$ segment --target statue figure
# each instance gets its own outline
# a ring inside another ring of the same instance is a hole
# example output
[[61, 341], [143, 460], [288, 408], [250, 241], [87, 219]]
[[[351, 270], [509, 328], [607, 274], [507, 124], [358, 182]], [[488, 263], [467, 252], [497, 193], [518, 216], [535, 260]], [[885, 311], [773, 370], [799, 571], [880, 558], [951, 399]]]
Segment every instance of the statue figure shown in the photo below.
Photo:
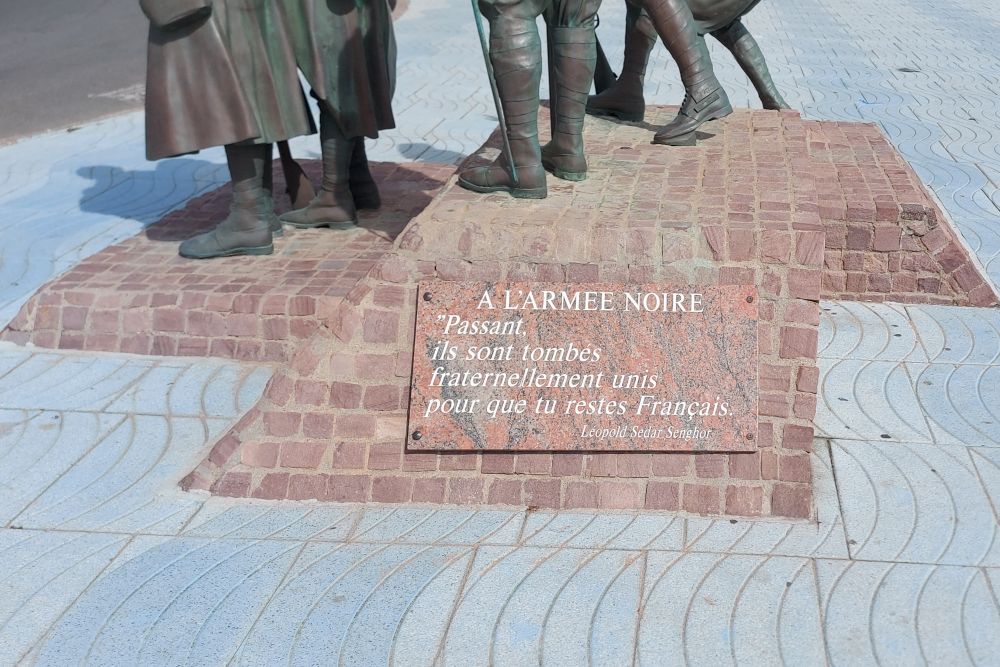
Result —
[[213, 229], [181, 243], [181, 256], [199, 259], [233, 255], [260, 255], [273, 253], [273, 235], [282, 231], [273, 209], [271, 178], [272, 143], [316, 131], [298, 78], [295, 58], [280, 4], [264, 0], [139, 0], [151, 22], [148, 46], [146, 98], [146, 156], [152, 160], [194, 152], [210, 147], [224, 145], [233, 187], [233, 199], [228, 217]]
[[[586, 179], [587, 164], [583, 148], [582, 134], [587, 102], [596, 63], [596, 15], [601, 0], [478, 0], [478, 9], [490, 24], [488, 70], [495, 79], [495, 93], [499, 100], [501, 123], [505, 136], [505, 153], [490, 165], [465, 170], [459, 175], [458, 185], [475, 192], [506, 192], [517, 198], [543, 198], [547, 196], [546, 170], [563, 179], [577, 181]], [[552, 140], [543, 147], [539, 145], [537, 119], [542, 62], [540, 41], [536, 24], [538, 15], [544, 15], [548, 34]]]
[[322, 187], [316, 197], [303, 208], [281, 215], [282, 222], [298, 228], [330, 227], [345, 228], [357, 224], [357, 209], [374, 209], [380, 207], [380, 194], [369, 170], [364, 137], [377, 138], [379, 130], [395, 128], [391, 103], [395, 82], [396, 51], [391, 12], [396, 0], [281, 0], [288, 24], [295, 57], [319, 104], [323, 173]]
[[608, 88], [589, 98], [587, 109], [590, 114], [616, 117], [628, 121], [641, 121], [644, 116], [643, 80], [648, 59], [658, 34], [677, 63], [686, 93], [678, 115], [654, 136], [653, 143], [671, 145], [694, 145], [698, 127], [708, 121], [724, 117], [732, 112], [728, 96], [715, 75], [704, 35], [711, 34], [731, 52], [756, 89], [765, 109], [785, 109], [789, 108], [775, 86], [757, 42], [740, 19], [757, 5], [761, 0], [627, 0], [624, 62], [621, 76]]

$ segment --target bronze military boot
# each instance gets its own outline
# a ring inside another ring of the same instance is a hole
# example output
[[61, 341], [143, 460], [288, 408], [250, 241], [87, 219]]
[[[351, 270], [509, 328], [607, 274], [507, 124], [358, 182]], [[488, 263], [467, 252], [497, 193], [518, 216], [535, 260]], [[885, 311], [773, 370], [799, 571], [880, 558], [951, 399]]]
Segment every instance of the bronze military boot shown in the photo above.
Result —
[[213, 229], [186, 240], [180, 244], [179, 253], [183, 258], [202, 259], [239, 255], [265, 255], [273, 253], [272, 227], [276, 222], [271, 195], [265, 184], [265, 169], [270, 167], [269, 155], [272, 149], [271, 145], [229, 146], [225, 149], [233, 183], [232, 203], [229, 215]]
[[508, 163], [507, 156], [502, 155], [490, 165], [462, 170], [457, 183], [463, 188], [480, 193], [506, 192], [514, 197], [539, 199], [547, 196], [546, 174], [542, 165], [537, 126], [537, 117], [539, 105], [539, 87], [542, 68], [540, 46], [536, 23], [532, 20], [509, 20], [497, 25], [490, 33], [490, 55], [507, 127], [507, 133], [513, 164]]
[[356, 145], [354, 139], [343, 136], [335, 120], [330, 113], [321, 107], [320, 124], [323, 179], [321, 188], [314, 199], [304, 208], [287, 212], [280, 217], [281, 221], [296, 228], [313, 228], [326, 227], [338, 229], [351, 228], [357, 224], [357, 211], [350, 187], [350, 168], [352, 156]]
[[677, 64], [686, 93], [678, 115], [654, 136], [653, 143], [671, 145], [693, 145], [696, 141], [696, 130], [706, 122], [727, 116], [733, 111], [727, 95], [715, 75], [708, 49], [703, 37], [697, 33], [695, 21], [690, 9], [684, 0], [657, 0], [644, 5], [652, 22]]
[[558, 178], [571, 181], [581, 181], [587, 178], [587, 163], [584, 151], [583, 133], [588, 95], [597, 58], [596, 47], [596, 37], [593, 27], [554, 27], [549, 30], [549, 43], [552, 56], [549, 63], [550, 81], [551, 140], [541, 149], [543, 167]]
[[613, 117], [625, 121], [640, 122], [644, 119], [645, 103], [643, 91], [644, 77], [649, 56], [656, 42], [656, 33], [646, 15], [635, 5], [627, 3], [624, 60], [621, 74], [611, 86], [588, 99], [586, 111], [592, 115]]
[[760, 98], [763, 108], [772, 110], [791, 109], [777, 89], [771, 76], [763, 54], [756, 40], [739, 19], [723, 29], [712, 33], [732, 54], [752, 83]]

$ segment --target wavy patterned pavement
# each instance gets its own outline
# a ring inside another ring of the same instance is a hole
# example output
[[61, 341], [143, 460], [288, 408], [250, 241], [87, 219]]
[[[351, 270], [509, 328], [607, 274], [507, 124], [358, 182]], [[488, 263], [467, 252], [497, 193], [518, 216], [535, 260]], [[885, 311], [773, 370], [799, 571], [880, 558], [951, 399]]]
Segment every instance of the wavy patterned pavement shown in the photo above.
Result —
[[[937, 378], [990, 377], [997, 367], [998, 312], [985, 310], [825, 302], [821, 328], [822, 410], [813, 461], [818, 516], [814, 522], [732, 520], [659, 513], [526, 512], [520, 509], [358, 505], [220, 499], [178, 492], [174, 483], [202, 457], [206, 443], [256, 401], [270, 372], [229, 363], [44, 352], [0, 346], [0, 509], [0, 552], [6, 567], [0, 578], [0, 663], [124, 665], [231, 664], [453, 665], [870, 664], [989, 664], [1000, 651], [1000, 430], [967, 405], [996, 411], [992, 382], [955, 385]], [[850, 381], [836, 376], [843, 365], [866, 369]]]

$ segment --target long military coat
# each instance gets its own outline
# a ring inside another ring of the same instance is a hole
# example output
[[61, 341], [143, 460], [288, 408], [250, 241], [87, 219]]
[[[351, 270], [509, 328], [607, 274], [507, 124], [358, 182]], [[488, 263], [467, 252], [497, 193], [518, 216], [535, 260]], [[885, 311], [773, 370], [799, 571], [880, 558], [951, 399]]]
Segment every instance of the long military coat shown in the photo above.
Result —
[[391, 102], [395, 86], [396, 50], [390, 4], [385, 0], [282, 0], [297, 62], [315, 95], [333, 116], [344, 134], [350, 137], [365, 136], [376, 138], [379, 130], [395, 128]]
[[[282, 6], [289, 0], [212, 0], [212, 14], [178, 30], [167, 30], [152, 24], [149, 33], [146, 94], [146, 144], [148, 160], [193, 152], [209, 147], [243, 142], [270, 143], [314, 132], [315, 128], [296, 72], [296, 58]], [[146, 0], [168, 3], [172, 0]]]

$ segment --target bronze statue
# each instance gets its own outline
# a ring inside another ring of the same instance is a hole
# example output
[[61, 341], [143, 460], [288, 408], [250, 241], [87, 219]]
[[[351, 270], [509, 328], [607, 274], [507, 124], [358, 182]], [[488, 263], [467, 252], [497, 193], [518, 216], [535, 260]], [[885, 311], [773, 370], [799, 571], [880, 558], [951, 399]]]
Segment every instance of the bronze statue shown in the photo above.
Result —
[[151, 22], [147, 57], [146, 126], [147, 157], [152, 160], [194, 152], [209, 147], [224, 145], [234, 190], [230, 214], [214, 229], [181, 243], [180, 255], [198, 259], [241, 254], [259, 255], [273, 252], [273, 234], [280, 234], [280, 224], [273, 211], [270, 167], [273, 143], [315, 131], [301, 86], [284, 16], [277, 3], [266, 0], [141, 0], [141, 5]]
[[765, 109], [785, 109], [789, 107], [775, 87], [762, 53], [755, 39], [740, 19], [758, 4], [760, 0], [627, 0], [624, 64], [621, 75], [610, 87], [589, 98], [587, 109], [590, 114], [616, 117], [628, 121], [641, 121], [644, 116], [643, 82], [647, 61], [658, 34], [677, 63], [686, 93], [678, 115], [654, 136], [653, 143], [672, 145], [691, 145], [695, 143], [696, 131], [703, 123], [729, 115], [732, 110], [727, 94], [716, 77], [704, 37], [710, 33], [731, 52], [756, 89]]
[[391, 12], [395, 0], [281, 0], [285, 14], [296, 59], [319, 103], [323, 172], [322, 189], [308, 205], [280, 216], [283, 222], [298, 228], [329, 227], [348, 227], [357, 224], [357, 209], [374, 209], [380, 207], [380, 194], [369, 170], [364, 137], [376, 138], [380, 130], [395, 128], [391, 102], [394, 90], [396, 54]]
[[[587, 164], [583, 149], [582, 134], [587, 102], [596, 62], [596, 16], [601, 0], [479, 0], [475, 7], [489, 22], [488, 72], [493, 76], [505, 146], [504, 154], [490, 165], [465, 170], [459, 175], [458, 185], [475, 192], [507, 192], [518, 198], [543, 198], [547, 196], [546, 169], [561, 179], [578, 181], [586, 178]], [[536, 24], [538, 15], [543, 15], [548, 28], [552, 140], [543, 147], [539, 145], [537, 122], [542, 65], [540, 40]]]

